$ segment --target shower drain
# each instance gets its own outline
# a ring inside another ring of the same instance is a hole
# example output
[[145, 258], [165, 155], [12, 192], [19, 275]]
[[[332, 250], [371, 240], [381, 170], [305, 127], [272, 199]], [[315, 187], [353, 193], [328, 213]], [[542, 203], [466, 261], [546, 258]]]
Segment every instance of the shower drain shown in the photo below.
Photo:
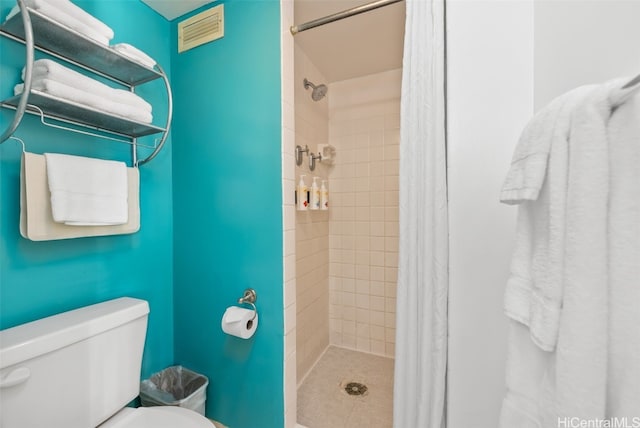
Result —
[[349, 395], [360, 396], [365, 395], [368, 389], [367, 386], [361, 383], [355, 382], [350, 382], [345, 385], [344, 384], [344, 389]]

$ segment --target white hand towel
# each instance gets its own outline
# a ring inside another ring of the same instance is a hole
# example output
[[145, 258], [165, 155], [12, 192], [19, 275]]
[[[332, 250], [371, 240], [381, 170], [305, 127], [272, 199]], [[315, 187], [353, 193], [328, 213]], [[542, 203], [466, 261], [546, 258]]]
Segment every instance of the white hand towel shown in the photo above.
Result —
[[134, 60], [150, 68], [152, 68], [156, 65], [156, 61], [145, 53], [137, 48], [129, 44], [125, 43], [120, 43], [112, 46], [113, 49], [133, 60]]
[[81, 226], [97, 225], [114, 225], [128, 223], [128, 206], [127, 201], [128, 193], [127, 172], [126, 165], [122, 162], [108, 161], [68, 155], [45, 153], [48, 183], [51, 195], [52, 214], [55, 222]]
[[[48, 79], [42, 79], [32, 81], [32, 91], [38, 91], [49, 94], [53, 96], [107, 113], [114, 116], [133, 121], [144, 123], [151, 123], [153, 119], [151, 113], [129, 105], [118, 103], [79, 89]], [[18, 96], [24, 89], [24, 84], [19, 84], [14, 87], [14, 93]]]
[[[55, 61], [47, 59], [41, 59], [34, 62], [33, 66], [32, 77], [34, 81], [41, 79], [50, 79], [81, 90], [103, 96], [112, 101], [124, 104], [128, 104], [134, 107], [150, 112], [152, 111], [152, 106], [139, 96], [134, 93], [120, 89], [113, 88], [94, 79], [73, 70]], [[22, 74], [23, 81], [25, 71], [23, 67]]]
[[20, 232], [24, 238], [36, 241], [67, 239], [83, 237], [125, 234], [136, 233], [140, 227], [139, 180], [139, 168], [127, 168], [128, 176], [128, 198], [127, 202], [129, 210], [127, 224], [83, 227], [72, 226], [54, 222], [52, 214], [51, 199], [48, 183], [45, 156], [24, 152], [22, 158], [22, 167], [20, 176], [21, 188]]
[[[108, 46], [111, 39], [97, 30], [70, 15], [66, 12], [55, 5], [45, 0], [25, 0], [26, 5], [54, 21], [82, 34], [103, 45]], [[20, 11], [18, 6], [15, 6], [6, 18], [8, 20]]]

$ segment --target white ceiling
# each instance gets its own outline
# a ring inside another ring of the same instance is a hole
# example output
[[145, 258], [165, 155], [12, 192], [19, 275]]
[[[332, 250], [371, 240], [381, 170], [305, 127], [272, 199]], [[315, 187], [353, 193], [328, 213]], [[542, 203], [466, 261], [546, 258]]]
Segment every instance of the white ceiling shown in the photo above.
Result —
[[[295, 41], [330, 82], [339, 81], [398, 68], [402, 65], [405, 11], [405, 2], [400, 2], [300, 33], [295, 36]], [[372, 0], [294, 0], [295, 14], [294, 20], [297, 25], [370, 2]], [[170, 21], [215, 0], [141, 0]]]
[[172, 20], [186, 13], [196, 9], [206, 4], [211, 3], [216, 0], [141, 0], [143, 2], [169, 20]]
[[[339, 81], [402, 67], [402, 59], [405, 17], [405, 2], [400, 2], [300, 33], [295, 36], [295, 41], [330, 82]], [[294, 0], [296, 25], [370, 2], [372, 0]]]

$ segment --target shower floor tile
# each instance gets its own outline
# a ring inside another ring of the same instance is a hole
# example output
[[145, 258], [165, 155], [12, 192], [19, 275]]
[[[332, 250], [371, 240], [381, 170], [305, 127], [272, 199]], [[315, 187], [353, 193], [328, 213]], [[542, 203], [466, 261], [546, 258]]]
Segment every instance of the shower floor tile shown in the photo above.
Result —
[[[297, 422], [309, 428], [355, 428], [359, 427], [384, 428], [392, 428], [393, 396], [393, 375], [394, 363], [393, 359], [345, 349], [332, 346], [328, 348], [298, 389], [297, 406]], [[367, 386], [366, 395], [348, 395], [341, 386], [351, 382], [358, 382]]]

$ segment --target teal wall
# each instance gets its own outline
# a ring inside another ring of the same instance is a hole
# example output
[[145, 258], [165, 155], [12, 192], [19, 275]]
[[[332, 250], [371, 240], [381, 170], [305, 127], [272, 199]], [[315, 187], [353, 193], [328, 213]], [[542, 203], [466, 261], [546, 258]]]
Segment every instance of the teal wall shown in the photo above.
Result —
[[[137, 0], [84, 0], [76, 3], [114, 28], [117, 42], [130, 42], [153, 56], [170, 75], [175, 99], [172, 138], [156, 159], [141, 167], [141, 232], [129, 235], [31, 243], [18, 235], [20, 146], [12, 140], [0, 145], [0, 328], [6, 328], [66, 310], [125, 295], [149, 300], [151, 309], [142, 377], [172, 364], [181, 364], [209, 376], [207, 415], [234, 428], [281, 428], [284, 424], [283, 383], [282, 238], [280, 68], [280, 30], [279, 3], [275, 0], [230, 0], [225, 3], [225, 38], [177, 55], [176, 22], [170, 23]], [[129, 146], [42, 127], [34, 117], [26, 117], [16, 135], [24, 139], [30, 152], [40, 153], [51, 151], [129, 161]], [[234, 304], [247, 286], [258, 290], [259, 327], [253, 339], [243, 340], [222, 334], [219, 323], [226, 307]], [[24, 46], [0, 37], [0, 99], [10, 96], [23, 64]], [[155, 123], [161, 124], [166, 116], [166, 99], [161, 82], [150, 82], [136, 91], [153, 103]], [[13, 7], [13, 1], [0, 0], [0, 19]], [[0, 109], [0, 125], [4, 130], [13, 112]]]
[[[283, 293], [281, 165], [280, 28], [279, 3], [274, 0], [230, 0], [225, 2], [225, 37], [178, 55], [175, 44], [171, 48], [176, 113], [173, 151], [174, 183], [174, 252], [175, 352], [176, 361], [206, 374], [210, 380], [207, 415], [234, 428], [280, 428], [284, 426], [283, 383]], [[220, 321], [226, 307], [234, 304], [247, 286], [258, 292], [259, 328], [251, 340], [243, 340], [222, 334]]]
[[[143, 368], [143, 377], [174, 362], [173, 346], [172, 183], [171, 141], [156, 159], [141, 168], [141, 230], [137, 234], [41, 242], [31, 242], [21, 237], [18, 230], [20, 145], [10, 140], [0, 146], [0, 328], [6, 328], [63, 311], [125, 295], [149, 300], [151, 310]], [[168, 70], [170, 63], [170, 24], [139, 1], [89, 0], [76, 2], [112, 27], [116, 35], [114, 42], [129, 42], [146, 51]], [[44, 127], [32, 116], [28, 116], [15, 134], [25, 140], [28, 152], [57, 152], [130, 161], [128, 145], [105, 141]], [[24, 60], [24, 46], [0, 36], [0, 98], [10, 97], [14, 83], [18, 83]], [[154, 105], [155, 122], [161, 124], [166, 116], [166, 102], [162, 82], [151, 82], [138, 91]], [[13, 115], [12, 111], [0, 109], [0, 127], [4, 130]], [[2, 20], [15, 1], [0, 0], [0, 15]]]

